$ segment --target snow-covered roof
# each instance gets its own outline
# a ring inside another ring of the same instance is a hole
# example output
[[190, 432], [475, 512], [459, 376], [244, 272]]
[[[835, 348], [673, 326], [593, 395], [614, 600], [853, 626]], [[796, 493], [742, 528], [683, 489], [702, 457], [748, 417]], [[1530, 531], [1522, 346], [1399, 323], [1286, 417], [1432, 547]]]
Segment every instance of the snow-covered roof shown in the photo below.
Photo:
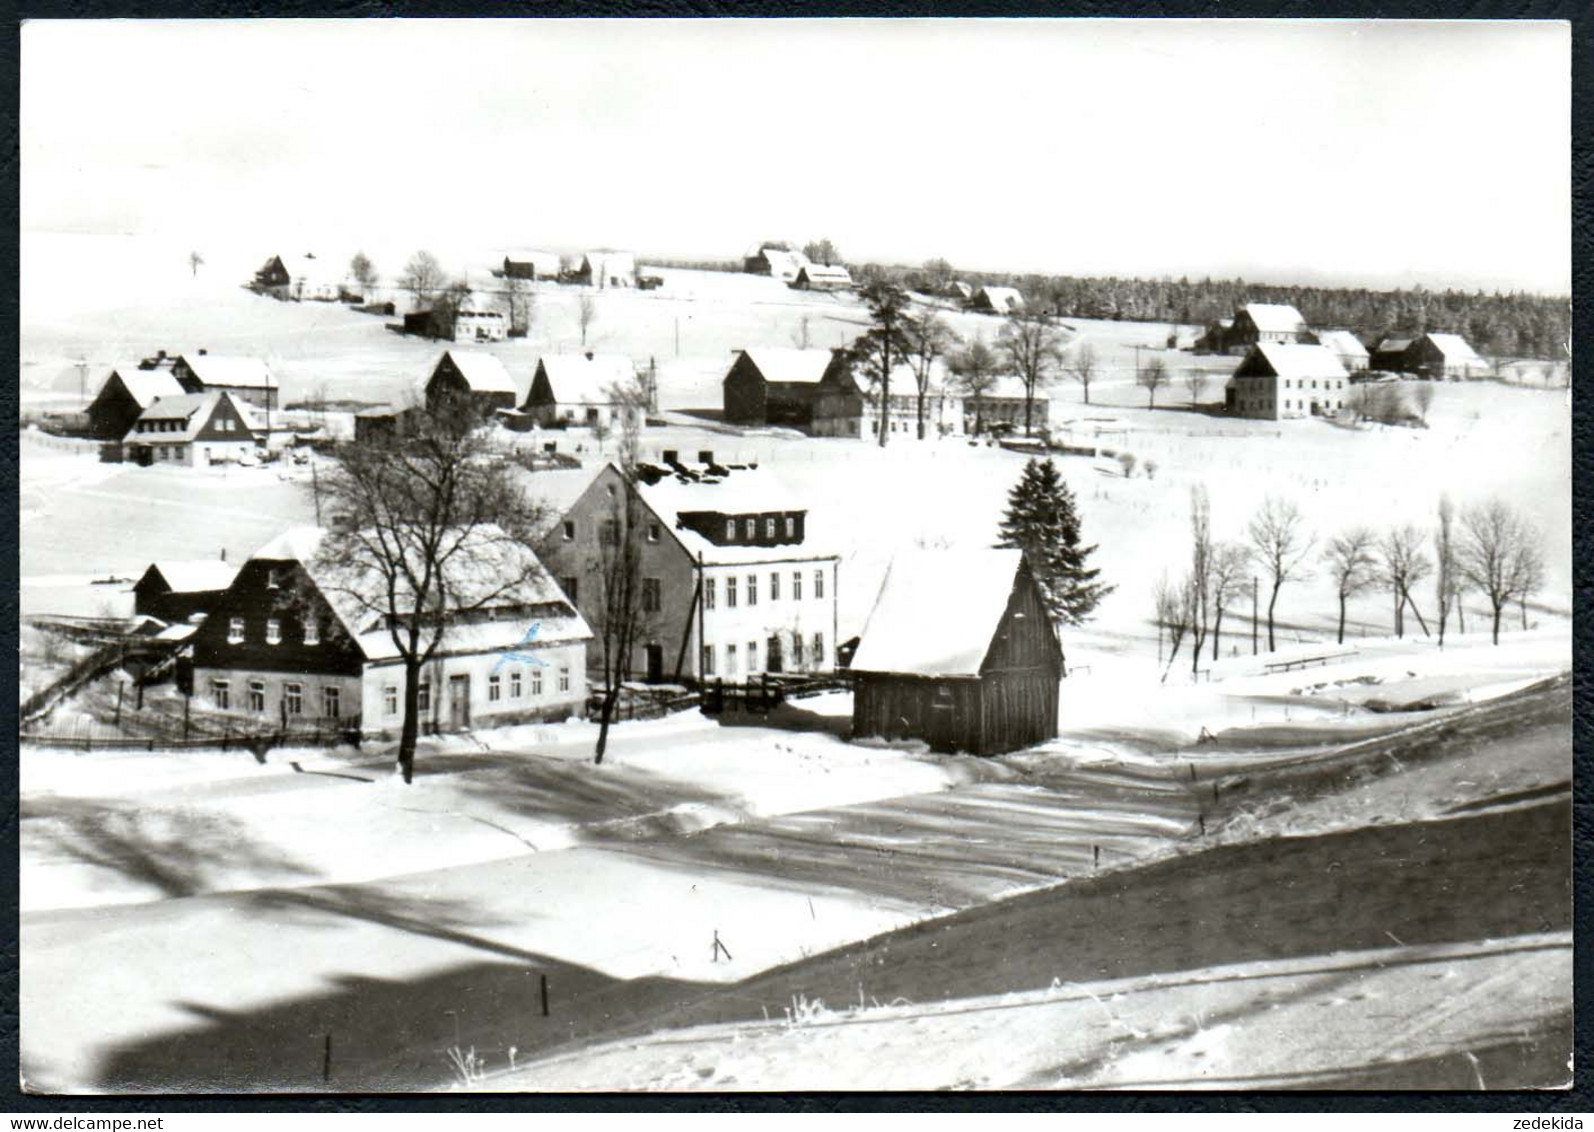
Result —
[[531, 264], [538, 275], [555, 275], [560, 271], [561, 259], [560, 254], [536, 249], [523, 248], [506, 251], [504, 258], [510, 262]]
[[588, 352], [562, 355], [544, 355], [539, 360], [539, 366], [546, 375], [556, 403], [608, 404], [612, 401], [611, 389], [617, 385], [630, 385], [636, 378], [635, 365], [628, 356]]
[[767, 247], [762, 247], [755, 254], [762, 256], [770, 266], [772, 276], [788, 280], [794, 279], [802, 268], [810, 265], [810, 261], [806, 255], [799, 251], [790, 251]]
[[[228, 391], [220, 389], [197, 394], [185, 394], [175, 397], [162, 397], [143, 410], [123, 438], [123, 443], [151, 443], [168, 445], [191, 441], [211, 417], [217, 404], [226, 398], [243, 422], [246, 429], [251, 433], [260, 427], [256, 417]], [[181, 431], [149, 433], [139, 436], [138, 422], [155, 420], [178, 420], [186, 423]], [[250, 440], [250, 436], [246, 433], [238, 435], [237, 440]]]
[[276, 388], [277, 384], [265, 362], [258, 358], [209, 354], [184, 355], [180, 358], [206, 387]]
[[460, 301], [457, 310], [458, 315], [470, 317], [485, 317], [503, 319], [505, 313], [494, 305], [495, 300], [488, 296], [474, 292], [463, 297]]
[[1369, 356], [1366, 348], [1354, 334], [1346, 330], [1317, 331], [1319, 344], [1329, 349], [1342, 358], [1352, 358], [1365, 359]]
[[183, 396], [183, 390], [169, 369], [140, 370], [135, 366], [119, 366], [110, 372], [119, 379], [129, 394], [141, 408], [148, 408], [156, 399]]
[[821, 380], [832, 360], [833, 354], [829, 349], [802, 349], [791, 347], [762, 347], [733, 351], [747, 357], [769, 383], [816, 385]]
[[769, 469], [729, 469], [726, 476], [696, 480], [674, 473], [652, 484], [639, 479], [636, 487], [643, 501], [669, 527], [694, 561], [700, 557], [706, 564], [735, 564], [796, 559], [822, 559], [836, 556], [815, 539], [815, 527], [810, 517], [805, 519], [803, 543], [766, 546], [737, 544], [721, 545], [680, 524], [679, 515], [704, 512], [738, 516], [775, 512], [806, 511], [806, 504]]
[[997, 286], [982, 286], [976, 293], [976, 298], [983, 296], [994, 310], [1011, 310], [1022, 309], [1025, 305], [1022, 293], [1013, 287]]
[[1460, 335], [1452, 333], [1430, 333], [1425, 335], [1431, 343], [1440, 350], [1447, 363], [1453, 364], [1475, 362], [1481, 363], [1482, 360], [1473, 349]]
[[[1002, 375], [995, 378], [990, 388], [981, 396], [988, 401], [997, 399], [1022, 401], [1026, 395], [1024, 383], [1019, 377], [1011, 375]], [[1049, 400], [1044, 388], [1037, 387], [1033, 400], [1037, 404], [1044, 404]], [[968, 399], [972, 402], [972, 397]]]
[[591, 269], [594, 276], [601, 275], [606, 278], [614, 276], [634, 275], [636, 269], [635, 256], [629, 252], [603, 250], [599, 249], [588, 253], [583, 258], [583, 265]]
[[1304, 329], [1307, 324], [1295, 307], [1288, 304], [1248, 303], [1242, 307], [1258, 330], [1265, 332], [1294, 333]]
[[893, 557], [851, 664], [852, 670], [932, 676], [977, 676], [1007, 607], [1022, 556], [1020, 549], [903, 550]]
[[507, 392], [513, 394], [518, 392], [512, 378], [503, 363], [495, 356], [482, 352], [455, 349], [446, 351], [443, 356], [451, 360], [471, 391], [481, 393]]
[[1413, 340], [1411, 337], [1385, 337], [1379, 341], [1374, 348], [1374, 352], [1385, 353], [1393, 353], [1404, 352], [1411, 344]]
[[[927, 396], [963, 396], [941, 359], [932, 360], [926, 391]], [[899, 362], [893, 364], [890, 381], [891, 396], [917, 396], [918, 388], [915, 368], [911, 363]], [[842, 381], [849, 377], [858, 392], [867, 396], [879, 392], [871, 389], [867, 375], [860, 367], [852, 366]]]
[[1263, 357], [1276, 376], [1282, 378], [1342, 378], [1348, 375], [1336, 354], [1325, 346], [1294, 343], [1259, 343], [1251, 349]]
[[173, 593], [197, 593], [222, 591], [229, 587], [237, 573], [238, 566], [218, 559], [197, 560], [170, 560], [153, 562], [146, 572], [157, 571]]
[[843, 264], [825, 265], [809, 262], [802, 265], [797, 274], [804, 275], [811, 281], [851, 282], [850, 273]]

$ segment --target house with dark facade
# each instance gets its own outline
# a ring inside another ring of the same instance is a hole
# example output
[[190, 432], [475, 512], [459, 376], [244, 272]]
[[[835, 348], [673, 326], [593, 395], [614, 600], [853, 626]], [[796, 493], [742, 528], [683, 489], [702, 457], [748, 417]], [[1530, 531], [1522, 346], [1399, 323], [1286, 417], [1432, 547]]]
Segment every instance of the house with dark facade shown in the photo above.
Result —
[[111, 371], [86, 411], [89, 433], [103, 440], [118, 440], [127, 434], [143, 411], [159, 399], [182, 396], [184, 392], [168, 368], [146, 369], [125, 366]]
[[251, 287], [255, 291], [281, 299], [290, 298], [292, 276], [280, 256], [274, 255], [268, 259], [262, 267], [256, 271]]
[[1310, 343], [1311, 333], [1308, 324], [1292, 304], [1248, 303], [1236, 308], [1232, 324], [1225, 335], [1224, 353], [1243, 353], [1259, 343], [1300, 344]]
[[625, 394], [636, 389], [636, 367], [629, 357], [586, 352], [564, 355], [545, 355], [539, 358], [526, 398], [519, 408], [520, 416], [541, 427], [596, 426], [607, 428], [617, 425], [623, 413], [637, 414], [645, 411], [640, 406], [624, 403], [617, 393]]
[[1334, 353], [1323, 345], [1264, 343], [1252, 348], [1236, 369], [1225, 388], [1226, 411], [1236, 416], [1254, 419], [1279, 420], [1312, 416], [1332, 416], [1344, 409], [1351, 378]]
[[632, 253], [599, 249], [585, 254], [573, 273], [572, 282], [601, 289], [618, 289], [633, 288], [637, 286], [637, 272], [635, 258]]
[[766, 673], [829, 672], [835, 668], [838, 556], [815, 538], [807, 509], [769, 471], [707, 464], [641, 465], [632, 479], [611, 464], [603, 468], [539, 546], [539, 555], [598, 635], [588, 658], [600, 666], [604, 619], [602, 578], [605, 549], [623, 536], [632, 539], [640, 562], [643, 631], [631, 659], [632, 677], [653, 682], [743, 681]]
[[196, 353], [179, 355], [172, 364], [172, 374], [185, 393], [195, 394], [214, 391], [228, 392], [245, 404], [268, 412], [278, 410], [279, 388], [266, 363], [258, 358], [216, 355], [201, 350]]
[[252, 456], [258, 448], [256, 432], [262, 430], [248, 409], [227, 390], [160, 398], [143, 411], [122, 439], [123, 459], [142, 465], [202, 467], [237, 462], [241, 456]]
[[425, 385], [424, 396], [427, 411], [435, 415], [454, 412], [462, 405], [468, 405], [473, 415], [489, 420], [498, 409], [514, 409], [518, 396], [518, 391], [508, 371], [500, 360], [492, 355], [475, 351], [447, 350], [434, 367]]
[[556, 253], [530, 249], [517, 249], [506, 253], [503, 261], [502, 272], [505, 277], [539, 281], [558, 281], [561, 270], [561, 257]]
[[969, 307], [973, 310], [997, 314], [1008, 314], [1025, 309], [1024, 296], [1016, 288], [1000, 286], [981, 286], [973, 294], [969, 301]]
[[[402, 726], [405, 667], [387, 626], [382, 582], [318, 554], [325, 533], [318, 527], [298, 527], [285, 532], [251, 556], [190, 639], [193, 694], [207, 709], [261, 722], [317, 722], [357, 730], [367, 736], [394, 737]], [[591, 631], [529, 549], [489, 525], [472, 530], [455, 559], [461, 582], [453, 596], [455, 610], [435, 657], [422, 669], [419, 708], [425, 730], [447, 731], [581, 715], [586, 701], [585, 654]]]
[[808, 429], [813, 424], [815, 397], [836, 353], [832, 350], [771, 347], [734, 350], [732, 363], [722, 383], [724, 421], [747, 425], [785, 425]]
[[1060, 688], [1065, 671], [1063, 652], [1042, 595], [1019, 549], [906, 551], [893, 558], [850, 665], [854, 686], [853, 739], [922, 740], [934, 751], [991, 755], [1009, 752], [1057, 737]]
[[154, 617], [173, 624], [187, 621], [196, 614], [208, 614], [231, 585], [238, 572], [238, 567], [221, 559], [152, 562], [133, 588], [135, 614]]
[[788, 284], [792, 289], [807, 290], [832, 291], [845, 290], [853, 287], [853, 281], [847, 268], [841, 264], [829, 265], [820, 265], [809, 262], [801, 265]]
[[368, 443], [390, 441], [402, 438], [408, 434], [425, 410], [419, 408], [384, 405], [361, 410], [354, 414], [354, 439], [360, 443]]
[[1402, 371], [1413, 373], [1427, 380], [1464, 380], [1488, 375], [1489, 366], [1459, 334], [1430, 332], [1422, 335], [1409, 344], [1404, 356]]

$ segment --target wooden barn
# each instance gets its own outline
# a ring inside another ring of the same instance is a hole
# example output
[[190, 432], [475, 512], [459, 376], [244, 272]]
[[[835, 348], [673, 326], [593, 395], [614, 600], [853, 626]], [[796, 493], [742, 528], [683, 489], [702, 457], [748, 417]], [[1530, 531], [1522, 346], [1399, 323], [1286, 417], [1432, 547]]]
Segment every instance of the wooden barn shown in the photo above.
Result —
[[219, 559], [185, 561], [159, 561], [151, 563], [133, 588], [135, 613], [159, 618], [170, 623], [187, 622], [194, 614], [208, 614], [231, 585], [238, 571], [236, 566]]
[[823, 265], [806, 263], [800, 266], [788, 285], [793, 289], [834, 291], [850, 289], [854, 284], [847, 267], [840, 265]]
[[112, 370], [86, 411], [89, 432], [100, 439], [116, 440], [126, 435], [143, 411], [161, 397], [180, 397], [185, 392], [168, 369], [146, 370], [128, 367]]
[[1370, 352], [1370, 369], [1374, 371], [1397, 373], [1406, 371], [1407, 353], [1415, 339], [1409, 336], [1385, 336], [1379, 340]]
[[1019, 549], [916, 551], [897, 555], [891, 564], [850, 666], [854, 679], [853, 738], [920, 739], [936, 751], [994, 755], [1056, 738], [1064, 657], [1041, 593]]
[[516, 249], [505, 254], [502, 271], [505, 278], [517, 278], [529, 280], [557, 281], [561, 271], [561, 259], [557, 253], [531, 249]]
[[444, 353], [435, 366], [425, 386], [425, 400], [428, 411], [434, 415], [450, 411], [467, 402], [472, 410], [479, 417], [490, 418], [497, 409], [514, 409], [519, 394], [512, 379], [501, 361], [492, 355], [473, 351], [449, 350]]
[[816, 397], [836, 352], [825, 349], [801, 349], [789, 347], [771, 347], [752, 350], [738, 349], [722, 383], [724, 421], [747, 425], [783, 424], [807, 428], [813, 423]]
[[1251, 347], [1263, 343], [1292, 344], [1308, 344], [1312, 340], [1308, 324], [1292, 304], [1248, 303], [1237, 308], [1225, 342], [1225, 353], [1243, 353]]
[[1427, 380], [1463, 380], [1488, 375], [1488, 365], [1461, 336], [1453, 333], [1430, 332], [1424, 334], [1411, 343], [1405, 354], [1404, 371], [1415, 373]]

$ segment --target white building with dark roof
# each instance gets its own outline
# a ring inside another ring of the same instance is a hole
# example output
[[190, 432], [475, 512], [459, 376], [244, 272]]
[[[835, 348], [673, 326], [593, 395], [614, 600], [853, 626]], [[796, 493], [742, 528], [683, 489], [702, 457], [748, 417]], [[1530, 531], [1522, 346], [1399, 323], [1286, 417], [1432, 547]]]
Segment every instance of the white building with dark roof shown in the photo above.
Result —
[[256, 433], [263, 429], [246, 406], [225, 390], [158, 398], [141, 414], [120, 441], [124, 459], [138, 464], [200, 467], [237, 462], [241, 456], [253, 455], [258, 448]]
[[623, 404], [615, 394], [634, 392], [637, 378], [635, 366], [630, 357], [587, 352], [539, 357], [527, 395], [519, 410], [543, 428], [564, 425], [611, 427], [616, 424], [621, 413], [645, 411], [636, 406]]

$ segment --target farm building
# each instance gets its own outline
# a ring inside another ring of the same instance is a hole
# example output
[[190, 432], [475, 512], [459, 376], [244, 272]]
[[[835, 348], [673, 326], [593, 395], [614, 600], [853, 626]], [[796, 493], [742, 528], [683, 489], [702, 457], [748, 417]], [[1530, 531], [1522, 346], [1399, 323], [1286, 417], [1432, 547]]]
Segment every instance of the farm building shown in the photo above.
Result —
[[744, 256], [744, 271], [751, 274], [767, 275], [789, 284], [795, 280], [800, 270], [811, 262], [802, 252], [761, 246]]
[[561, 257], [556, 253], [530, 249], [517, 249], [507, 253], [504, 258], [502, 272], [505, 277], [532, 280], [557, 281], [561, 271]]
[[752, 350], [740, 349], [733, 351], [733, 361], [722, 383], [724, 421], [749, 425], [779, 424], [807, 428], [813, 424], [815, 397], [833, 357], [831, 350], [772, 347]]
[[935, 751], [998, 755], [1057, 737], [1060, 687], [1064, 672], [1063, 653], [1040, 590], [1018, 549], [980, 549], [900, 552], [891, 563], [850, 665], [854, 684], [853, 737], [924, 741]]
[[158, 399], [145, 409], [121, 440], [125, 459], [142, 465], [171, 464], [198, 467], [235, 462], [242, 456], [253, 455], [257, 448], [255, 432], [258, 426], [247, 407], [237, 401], [229, 390], [220, 390]]
[[354, 439], [362, 444], [396, 439], [406, 435], [411, 423], [422, 410], [412, 407], [404, 408], [388, 405], [360, 410], [354, 414]]
[[965, 303], [972, 300], [975, 292], [973, 286], [965, 281], [953, 280], [946, 285], [944, 292], [946, 296]]
[[197, 353], [181, 355], [172, 363], [172, 373], [185, 393], [194, 394], [215, 391], [226, 391], [244, 403], [268, 412], [278, 409], [279, 388], [266, 363], [258, 358], [214, 355], [200, 349]]
[[602, 289], [617, 288], [634, 288], [637, 284], [637, 273], [635, 259], [632, 253], [603, 250], [597, 250], [585, 254], [573, 275], [573, 282]]
[[450, 412], [465, 403], [473, 414], [484, 418], [491, 417], [497, 409], [513, 409], [519, 396], [513, 380], [501, 361], [492, 355], [474, 351], [448, 350], [439, 359], [425, 385], [424, 397], [428, 413], [435, 414]]
[[1016, 288], [995, 286], [981, 286], [973, 295], [969, 302], [969, 309], [998, 314], [1006, 314], [1023, 310], [1025, 306], [1024, 298]]
[[507, 337], [508, 321], [506, 314], [495, 306], [486, 296], [474, 293], [462, 298], [454, 312], [453, 339], [458, 342], [477, 342], [502, 341]]
[[1227, 412], [1241, 417], [1272, 420], [1332, 415], [1344, 408], [1349, 376], [1336, 355], [1324, 345], [1264, 343], [1252, 348], [1227, 383], [1225, 397]]
[[[629, 531], [639, 552], [645, 625], [631, 660], [632, 672], [649, 681], [742, 680], [765, 673], [833, 671], [836, 637], [838, 556], [815, 545], [805, 507], [767, 470], [713, 467], [711, 452], [703, 467], [641, 465], [633, 481], [611, 463], [599, 473], [538, 549], [566, 593], [601, 634], [603, 622], [602, 548]], [[601, 642], [588, 654], [595, 665], [601, 663]]]
[[[971, 433], [978, 431], [987, 433], [998, 427], [1023, 430], [1026, 420], [1026, 391], [1022, 380], [1015, 376], [1005, 375], [996, 378], [990, 387], [978, 398], [966, 395], [963, 400], [965, 415], [965, 431]], [[1032, 430], [1048, 426], [1050, 418], [1050, 403], [1047, 395], [1038, 388], [1030, 403], [1030, 426]]]
[[1317, 343], [1332, 351], [1349, 374], [1366, 371], [1369, 367], [1370, 357], [1368, 351], [1357, 336], [1348, 330], [1317, 331], [1313, 336]]
[[539, 359], [525, 400], [520, 407], [520, 413], [542, 428], [575, 425], [613, 427], [622, 412], [639, 412], [637, 406], [624, 406], [616, 396], [616, 391], [630, 391], [636, 387], [636, 369], [630, 358], [619, 355], [603, 355], [589, 351], [570, 355], [545, 355]]
[[1203, 333], [1194, 341], [1193, 348], [1197, 354], [1223, 354], [1227, 352], [1227, 345], [1234, 326], [1234, 318], [1215, 319], [1207, 325]]
[[1405, 353], [1405, 361], [1401, 369], [1431, 380], [1462, 380], [1488, 375], [1489, 366], [1460, 335], [1449, 333], [1426, 333], [1412, 342]]
[[845, 265], [820, 265], [809, 262], [800, 266], [788, 285], [795, 289], [832, 291], [850, 289], [854, 284]]
[[274, 255], [268, 259], [262, 267], [256, 271], [251, 287], [255, 291], [281, 299], [287, 299], [290, 294], [292, 276], [280, 256]]
[[160, 398], [183, 396], [183, 389], [167, 369], [146, 370], [127, 366], [113, 369], [86, 410], [88, 429], [91, 435], [106, 440], [118, 440], [127, 433], [144, 410]]
[[1225, 336], [1225, 353], [1243, 353], [1259, 343], [1307, 344], [1311, 337], [1308, 324], [1292, 304], [1249, 303], [1236, 308], [1232, 324]]
[[155, 617], [173, 624], [187, 621], [196, 614], [208, 614], [231, 584], [238, 571], [237, 566], [218, 559], [183, 561], [157, 561], [150, 565], [133, 588], [135, 614]]
[[[247, 560], [191, 640], [193, 693], [211, 710], [262, 720], [336, 723], [371, 736], [394, 737], [403, 725], [404, 664], [387, 627], [382, 581], [317, 555], [325, 533], [316, 527], [298, 527], [279, 535]], [[584, 709], [587, 626], [528, 548], [489, 524], [469, 531], [455, 560], [461, 582], [449, 597], [456, 620], [445, 629], [442, 645], [421, 674], [419, 709], [426, 730], [452, 730], [579, 715]]]
[[[840, 352], [819, 386], [814, 405], [812, 427], [813, 435], [872, 439], [880, 436], [880, 397]], [[924, 440], [964, 434], [964, 405], [962, 396], [953, 391], [949, 373], [938, 359], [931, 370], [924, 403]], [[907, 363], [893, 366], [886, 411], [888, 436], [919, 439], [918, 391], [915, 373]]]

